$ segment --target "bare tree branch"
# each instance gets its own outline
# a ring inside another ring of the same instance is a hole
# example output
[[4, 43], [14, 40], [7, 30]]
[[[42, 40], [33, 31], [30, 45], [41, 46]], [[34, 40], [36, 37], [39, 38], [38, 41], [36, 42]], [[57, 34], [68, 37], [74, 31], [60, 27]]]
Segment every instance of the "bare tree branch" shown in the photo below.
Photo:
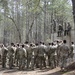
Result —
[[14, 24], [19, 35], [19, 41], [21, 44], [21, 36], [20, 31], [16, 24], [14, 19], [11, 17], [6, 16], [8, 19], [9, 17], [10, 21], [11, 19]]

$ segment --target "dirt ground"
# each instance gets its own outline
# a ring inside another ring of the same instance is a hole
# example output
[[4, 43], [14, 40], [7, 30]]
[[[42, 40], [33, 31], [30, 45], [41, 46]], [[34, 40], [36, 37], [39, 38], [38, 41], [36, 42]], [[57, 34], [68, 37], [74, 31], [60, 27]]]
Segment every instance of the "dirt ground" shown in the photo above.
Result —
[[75, 70], [67, 72], [61, 72], [59, 67], [56, 68], [52, 70], [48, 69], [41, 70], [37, 69], [35, 69], [34, 71], [26, 70], [28, 71], [24, 70], [26, 71], [20, 71], [16, 69], [8, 70], [10, 69], [0, 69], [0, 75], [75, 75]]

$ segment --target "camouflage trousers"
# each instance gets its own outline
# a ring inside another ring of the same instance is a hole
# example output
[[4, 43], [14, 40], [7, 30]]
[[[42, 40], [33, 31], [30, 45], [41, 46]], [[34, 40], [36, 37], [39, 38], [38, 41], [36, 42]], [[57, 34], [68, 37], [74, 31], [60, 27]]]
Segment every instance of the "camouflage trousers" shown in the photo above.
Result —
[[60, 29], [58, 32], [58, 37], [61, 37], [62, 35], [62, 31]]
[[57, 56], [53, 54], [50, 56], [50, 62], [51, 68], [55, 68], [57, 64]]
[[5, 68], [6, 66], [6, 57], [2, 57], [2, 68]]
[[46, 63], [45, 60], [46, 60], [44, 56], [39, 56], [39, 65], [41, 70], [43, 67], [46, 67]]
[[15, 59], [15, 63], [18, 68], [19, 65], [19, 59]]
[[66, 67], [67, 63], [67, 56], [62, 56], [60, 59], [60, 65], [61, 69]]
[[26, 63], [26, 59], [24, 58], [18, 60], [19, 62], [19, 70], [23, 70], [25, 67]]
[[57, 54], [56, 63], [57, 61], [57, 66], [59, 66], [60, 58], [60, 54]]
[[13, 57], [11, 55], [9, 58], [9, 68], [11, 69], [13, 66]]
[[32, 57], [31, 62], [31, 69], [34, 69], [35, 66], [38, 67], [38, 56], [36, 55]]
[[32, 55], [28, 55], [27, 60], [27, 68], [30, 68], [31, 61], [32, 57]]

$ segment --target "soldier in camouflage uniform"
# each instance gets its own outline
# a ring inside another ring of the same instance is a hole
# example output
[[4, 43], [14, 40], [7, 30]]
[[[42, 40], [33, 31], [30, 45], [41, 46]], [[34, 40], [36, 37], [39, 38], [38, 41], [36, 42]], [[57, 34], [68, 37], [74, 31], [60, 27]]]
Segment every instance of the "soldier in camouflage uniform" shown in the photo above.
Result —
[[24, 66], [22, 67], [26, 68], [27, 66], [27, 51], [24, 46], [26, 45], [22, 45], [22, 47], [25, 53], [24, 64]]
[[2, 47], [2, 57], [1, 55], [2, 59], [2, 68], [6, 68], [6, 59], [8, 50], [3, 44]]
[[71, 42], [72, 44], [70, 48], [69, 55], [69, 56], [71, 59], [72, 62], [73, 60], [74, 52], [73, 54], [74, 46], [74, 42]]
[[44, 56], [44, 62], [43, 62], [45, 69], [46, 67], [46, 60], [47, 56], [46, 53], [47, 47], [44, 42], [42, 44], [45, 51]]
[[58, 29], [58, 37], [61, 37], [62, 35], [63, 28], [61, 24], [59, 24]]
[[28, 62], [28, 50], [30, 46], [29, 45], [27, 40], [24, 45], [25, 45], [25, 47], [27, 54], [26, 60], [27, 64], [27, 69], [29, 65]]
[[15, 55], [16, 49], [16, 45], [14, 44], [13, 48], [14, 52], [13, 57], [13, 65], [15, 68]]
[[33, 46], [32, 49], [32, 60], [33, 62], [31, 64], [31, 68], [33, 71], [35, 66], [38, 67], [38, 44], [35, 45], [37, 46]]
[[40, 41], [40, 45], [38, 47], [38, 55], [39, 59], [40, 69], [44, 68], [42, 67], [45, 66], [46, 68], [45, 57], [44, 59], [44, 54], [46, 54], [45, 49], [42, 43]]
[[15, 54], [15, 58], [16, 66], [18, 66], [18, 62], [19, 58], [17, 57], [19, 57], [18, 53], [20, 48], [18, 43], [17, 46]]
[[24, 47], [24, 45], [22, 45], [19, 50], [18, 53], [18, 57], [19, 61], [18, 59], [19, 63], [19, 70], [24, 70], [25, 64], [25, 58], [26, 58], [25, 54], [25, 50], [23, 49]]
[[72, 56], [71, 56], [74, 63], [75, 59], [75, 45], [73, 41], [71, 44], [71, 52], [70, 52]]
[[8, 54], [9, 64], [9, 68], [12, 69], [13, 65], [13, 60], [14, 54], [13, 56], [14, 52], [14, 48], [13, 50], [14, 43], [11, 43], [11, 46], [8, 47]]
[[71, 30], [72, 28], [69, 22], [68, 21], [67, 30], [67, 35], [71, 35]]
[[56, 59], [55, 55], [56, 47], [55, 48], [54, 43], [52, 43], [52, 46], [50, 48], [51, 52], [50, 53], [51, 57], [50, 55], [51, 67], [52, 69], [56, 67]]
[[57, 57], [57, 66], [59, 66], [60, 56], [60, 49], [61, 43], [60, 45], [59, 41], [57, 41], [57, 51], [56, 49]]
[[27, 51], [27, 55], [28, 53], [27, 58], [27, 65], [28, 63], [27, 68], [29, 69], [31, 65], [30, 65], [32, 57], [33, 50], [32, 52], [33, 49], [32, 48], [33, 45], [31, 43], [30, 46], [28, 50]]
[[51, 60], [50, 62], [51, 52], [51, 43], [49, 43], [49, 45], [47, 47], [46, 53], [48, 57], [48, 65], [51, 66]]
[[63, 43], [60, 48], [60, 54], [61, 66], [61, 70], [65, 70], [64, 69], [66, 66], [69, 53], [69, 48], [66, 44], [66, 40], [63, 40]]

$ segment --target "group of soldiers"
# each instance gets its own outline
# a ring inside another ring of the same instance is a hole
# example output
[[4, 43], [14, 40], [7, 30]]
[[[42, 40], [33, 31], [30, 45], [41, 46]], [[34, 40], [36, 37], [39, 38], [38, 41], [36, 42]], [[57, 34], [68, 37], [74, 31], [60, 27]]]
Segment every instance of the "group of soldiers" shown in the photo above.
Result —
[[58, 30], [58, 37], [61, 37], [63, 34], [64, 31], [64, 36], [69, 35], [71, 34], [71, 30], [72, 28], [69, 22], [67, 26], [65, 24], [65, 28], [62, 28], [64, 27], [60, 24], [59, 23]]
[[46, 44], [43, 42], [33, 44], [35, 43], [28, 43], [27, 41], [23, 44], [18, 44], [17, 42], [16, 46], [14, 43], [10, 43], [12, 44], [8, 46], [4, 46], [3, 43], [0, 47], [1, 59], [2, 64], [2, 68], [6, 68], [7, 66], [11, 69], [14, 67], [16, 67], [20, 70], [29, 69], [34, 70], [35, 68], [39, 68], [41, 69], [49, 67], [52, 69], [57, 67], [60, 66], [62, 70], [66, 67], [67, 62], [67, 58], [68, 59], [71, 54], [72, 56], [73, 50], [73, 46], [69, 47], [68, 46], [66, 40], [62, 40], [64, 41], [59, 41]]

